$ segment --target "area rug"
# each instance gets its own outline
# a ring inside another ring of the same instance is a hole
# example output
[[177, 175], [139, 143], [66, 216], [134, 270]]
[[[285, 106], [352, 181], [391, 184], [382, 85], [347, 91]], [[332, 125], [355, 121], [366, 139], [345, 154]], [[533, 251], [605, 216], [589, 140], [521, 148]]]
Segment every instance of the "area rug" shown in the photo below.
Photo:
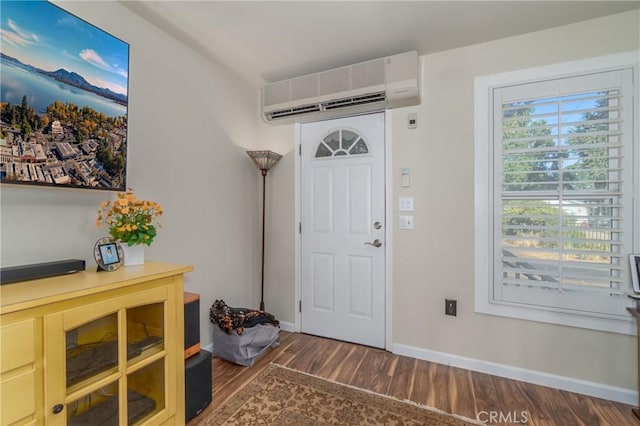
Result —
[[458, 416], [453, 416], [438, 410], [421, 406], [341, 384], [290, 369], [271, 363], [257, 376], [199, 423], [204, 426], [227, 425], [323, 426], [328, 425], [399, 425], [456, 426], [480, 423]]

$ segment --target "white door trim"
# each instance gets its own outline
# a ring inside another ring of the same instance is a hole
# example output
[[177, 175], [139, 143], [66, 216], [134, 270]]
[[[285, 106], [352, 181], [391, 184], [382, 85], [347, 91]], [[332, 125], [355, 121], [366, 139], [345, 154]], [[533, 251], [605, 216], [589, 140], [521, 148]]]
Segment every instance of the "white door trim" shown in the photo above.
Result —
[[[385, 206], [385, 270], [385, 349], [391, 351], [393, 347], [392, 330], [393, 332], [392, 311], [392, 246], [393, 210], [391, 200], [393, 200], [392, 191], [392, 146], [391, 115], [388, 109], [385, 114]], [[301, 332], [301, 316], [299, 308], [301, 297], [301, 236], [299, 230], [301, 219], [301, 159], [300, 155], [301, 133], [301, 126], [298, 122], [294, 127], [294, 149], [296, 153], [294, 164], [294, 194], [295, 211], [294, 232], [296, 236], [294, 246], [295, 254], [294, 267], [295, 271], [294, 296], [294, 332]]]
[[394, 225], [395, 227], [393, 212], [393, 193], [392, 189], [393, 185], [392, 140], [392, 127], [391, 112], [387, 110], [385, 113], [385, 243], [385, 269], [386, 273], [385, 280], [385, 312], [386, 336], [385, 349], [392, 352], [393, 346], [392, 332], [393, 330], [392, 311], [393, 301], [392, 270], [393, 238], [392, 240]]

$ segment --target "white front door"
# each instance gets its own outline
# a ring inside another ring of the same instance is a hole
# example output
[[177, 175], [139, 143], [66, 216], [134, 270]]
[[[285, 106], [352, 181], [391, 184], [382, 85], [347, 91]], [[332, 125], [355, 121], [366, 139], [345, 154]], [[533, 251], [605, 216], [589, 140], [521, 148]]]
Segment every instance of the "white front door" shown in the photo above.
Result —
[[367, 115], [306, 124], [301, 125], [301, 195], [302, 205], [301, 264], [301, 328], [303, 332], [382, 348], [385, 344], [385, 203], [384, 176], [385, 124], [384, 113]]

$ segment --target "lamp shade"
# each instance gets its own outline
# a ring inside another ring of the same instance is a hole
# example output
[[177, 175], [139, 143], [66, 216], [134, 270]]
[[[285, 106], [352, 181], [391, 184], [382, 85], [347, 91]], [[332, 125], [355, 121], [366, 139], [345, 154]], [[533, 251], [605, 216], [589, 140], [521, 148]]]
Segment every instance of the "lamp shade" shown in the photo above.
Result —
[[255, 163], [260, 170], [268, 170], [276, 164], [283, 156], [270, 150], [259, 150], [257, 151], [247, 151], [247, 153]]

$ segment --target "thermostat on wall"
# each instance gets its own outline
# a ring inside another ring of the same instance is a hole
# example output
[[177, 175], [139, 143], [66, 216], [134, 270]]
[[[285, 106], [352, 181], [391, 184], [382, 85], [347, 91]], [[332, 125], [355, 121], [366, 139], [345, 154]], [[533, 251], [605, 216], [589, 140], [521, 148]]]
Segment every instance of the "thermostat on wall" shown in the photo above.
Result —
[[408, 129], [416, 129], [417, 127], [417, 113], [412, 113], [408, 114]]
[[404, 187], [409, 187], [410, 185], [410, 169], [407, 167], [402, 167], [401, 170], [401, 186]]

